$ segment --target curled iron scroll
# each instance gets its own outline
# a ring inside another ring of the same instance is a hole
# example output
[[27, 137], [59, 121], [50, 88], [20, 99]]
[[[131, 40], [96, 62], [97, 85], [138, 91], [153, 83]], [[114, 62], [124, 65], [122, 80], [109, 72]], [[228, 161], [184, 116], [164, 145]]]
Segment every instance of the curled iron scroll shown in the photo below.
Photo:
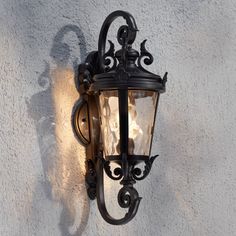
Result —
[[147, 177], [147, 176], [150, 172], [152, 165], [154, 161], [158, 156], [159, 155], [154, 155], [156, 156], [149, 157], [151, 158], [146, 161], [145, 162], [145, 166], [143, 171], [143, 173], [141, 169], [137, 167], [132, 170], [132, 175], [135, 180], [142, 180]]
[[110, 163], [110, 161], [104, 161], [104, 169], [106, 173], [111, 179], [116, 180], [120, 180], [123, 176], [123, 172], [121, 168], [122, 167], [119, 167], [115, 168], [113, 173], [112, 174]]
[[101, 73], [105, 71], [106, 66], [105, 65], [104, 54], [105, 56], [105, 50], [107, 35], [109, 28], [111, 24], [115, 19], [119, 17], [123, 17], [126, 21], [127, 25], [128, 25], [127, 44], [132, 44], [134, 41], [136, 37], [136, 33], [138, 30], [135, 21], [133, 17], [130, 13], [123, 11], [116, 11], [112, 13], [105, 19], [105, 20], [103, 24], [99, 35], [98, 50], [98, 58], [100, 66], [99, 65]]
[[[117, 65], [117, 61], [115, 57], [115, 52], [114, 54], [115, 50], [114, 45], [109, 39], [108, 41], [110, 45], [109, 49], [104, 55], [104, 59], [103, 57], [104, 63], [105, 67], [106, 66], [105, 70], [108, 71], [115, 69]], [[111, 60], [112, 58], [112, 62]]]
[[151, 73], [145, 69], [142, 65], [142, 61], [143, 61], [145, 65], [149, 65], [153, 63], [153, 57], [151, 53], [147, 51], [146, 47], [145, 46], [147, 40], [145, 40], [141, 43], [140, 48], [140, 55], [137, 62], [139, 68], [145, 72]]
[[134, 218], [138, 210], [139, 205], [141, 200], [141, 197], [139, 197], [138, 193], [135, 188], [132, 187], [134, 186], [123, 186], [120, 190], [118, 194], [118, 202], [121, 208], [128, 208], [128, 212], [122, 218], [118, 219], [113, 218], [108, 212], [106, 207], [104, 193], [104, 178], [103, 174], [104, 164], [104, 159], [100, 157], [99, 156], [96, 164], [97, 182], [96, 192], [97, 196], [97, 202], [99, 210], [103, 218], [109, 223], [115, 225], [120, 225], [125, 224]]

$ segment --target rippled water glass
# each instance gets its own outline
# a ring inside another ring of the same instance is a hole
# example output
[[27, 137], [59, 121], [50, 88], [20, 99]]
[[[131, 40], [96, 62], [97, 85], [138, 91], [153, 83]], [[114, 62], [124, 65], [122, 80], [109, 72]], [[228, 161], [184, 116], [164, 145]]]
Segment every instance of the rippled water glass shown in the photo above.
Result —
[[101, 128], [105, 155], [116, 155], [120, 154], [119, 145], [120, 136], [119, 125], [119, 109], [118, 92], [117, 90], [113, 90], [111, 91], [102, 91], [99, 97], [100, 110], [101, 118]]
[[[153, 91], [137, 90], [128, 90], [128, 106], [129, 138], [128, 149], [129, 155], [149, 155], [150, 150], [153, 131], [156, 106], [158, 100], [159, 94]], [[120, 155], [119, 141], [120, 143], [119, 112], [119, 105], [118, 90], [112, 90], [110, 91], [101, 91], [99, 98], [99, 102], [101, 118], [101, 126], [102, 136], [104, 148], [104, 152], [105, 156], [112, 155]]]
[[129, 90], [128, 95], [129, 127], [129, 146], [133, 146], [129, 148], [129, 155], [149, 155], [150, 148], [154, 126], [154, 122], [156, 106], [158, 98], [158, 93], [153, 91], [135, 90]]

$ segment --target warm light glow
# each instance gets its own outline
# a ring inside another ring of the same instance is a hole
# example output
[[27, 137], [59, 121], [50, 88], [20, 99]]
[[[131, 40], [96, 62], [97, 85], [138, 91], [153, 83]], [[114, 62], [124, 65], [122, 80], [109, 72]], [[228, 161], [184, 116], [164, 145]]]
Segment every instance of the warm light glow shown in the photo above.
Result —
[[[129, 147], [128, 147], [130, 155], [149, 155], [150, 146], [151, 142], [153, 126], [155, 112], [158, 95], [156, 92], [148, 91], [132, 90], [128, 90], [128, 109], [129, 131]], [[105, 155], [120, 155], [119, 145], [120, 141], [119, 112], [119, 106], [118, 91], [103, 91], [99, 97], [100, 101], [100, 108], [102, 128], [102, 133], [104, 148]]]
[[135, 142], [142, 139], [143, 133], [142, 129], [141, 128], [137, 123], [136, 118], [137, 120], [137, 114], [135, 104], [134, 106], [131, 102], [130, 95], [128, 98], [128, 111], [129, 129], [129, 154], [132, 155], [134, 154], [134, 148]]
[[151, 142], [153, 125], [156, 106], [158, 95], [156, 92], [149, 91], [135, 90], [128, 90], [129, 114], [129, 155], [149, 155], [150, 146]]
[[118, 92], [116, 91], [102, 91], [100, 97], [99, 96], [100, 102], [100, 109], [102, 126], [103, 138], [104, 149], [105, 155], [118, 155], [120, 151], [119, 150], [119, 138], [120, 140], [119, 131], [119, 113], [118, 96]]
[[53, 90], [52, 94], [54, 103], [55, 123], [55, 132], [57, 143], [57, 163], [53, 171], [50, 176], [53, 188], [53, 194], [55, 198], [65, 198], [69, 189], [74, 187], [78, 188], [78, 184], [84, 184], [83, 181], [84, 181], [83, 177], [85, 173], [85, 154], [84, 147], [78, 144], [77, 140], [75, 139], [71, 124], [71, 113], [75, 102], [78, 98], [78, 93], [74, 85], [74, 74], [72, 69], [68, 68], [58, 68], [51, 72], [51, 75], [54, 81], [52, 90]]

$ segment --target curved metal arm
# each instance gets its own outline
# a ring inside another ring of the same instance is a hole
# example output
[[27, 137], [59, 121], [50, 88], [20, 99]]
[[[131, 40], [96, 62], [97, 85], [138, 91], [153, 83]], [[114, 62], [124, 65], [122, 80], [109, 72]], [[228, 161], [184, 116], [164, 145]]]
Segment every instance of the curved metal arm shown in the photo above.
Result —
[[131, 14], [127, 12], [118, 10], [120, 11], [115, 11], [108, 16], [105, 20], [100, 31], [99, 37], [98, 48], [98, 58], [100, 66], [101, 71], [103, 72], [105, 68], [104, 60], [104, 56], [105, 52], [106, 41], [108, 30], [112, 22], [118, 17], [122, 17], [125, 19], [128, 26], [128, 31], [129, 29], [128, 35], [128, 39], [127, 43], [131, 45], [134, 41], [136, 37], [136, 33], [138, 30], [136, 25], [135, 20]]
[[128, 212], [126, 213], [124, 217], [120, 219], [116, 219], [111, 216], [110, 215], [107, 210], [105, 202], [104, 191], [104, 179], [103, 175], [104, 161], [102, 158], [98, 158], [96, 165], [97, 179], [97, 185], [96, 189], [97, 197], [97, 202], [99, 210], [104, 220], [111, 224], [115, 225], [119, 225], [128, 223], [129, 221], [133, 219], [137, 212], [141, 199], [138, 195], [137, 191], [131, 186], [126, 186], [122, 187], [120, 191], [119, 190], [118, 199], [119, 205], [123, 208], [129, 208]]

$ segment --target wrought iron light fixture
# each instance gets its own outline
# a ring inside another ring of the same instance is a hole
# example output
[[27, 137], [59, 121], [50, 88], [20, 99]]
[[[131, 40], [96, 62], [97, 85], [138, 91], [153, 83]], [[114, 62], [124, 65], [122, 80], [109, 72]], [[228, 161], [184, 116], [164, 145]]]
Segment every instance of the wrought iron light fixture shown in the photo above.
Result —
[[[153, 62], [153, 56], [146, 50], [145, 46], [146, 40], [141, 43], [140, 53], [132, 48], [132, 44], [136, 38], [136, 34], [138, 30], [134, 19], [132, 15], [123, 11], [115, 11], [107, 17], [102, 26], [99, 37], [98, 47], [98, 51], [94, 51], [89, 54], [84, 63], [79, 65], [78, 76], [76, 83], [77, 89], [81, 96], [77, 103], [75, 104], [72, 115], [72, 125], [77, 138], [86, 148], [87, 163], [86, 168], [86, 180], [88, 196], [92, 199], [97, 198], [97, 202], [99, 210], [103, 218], [110, 224], [119, 225], [127, 223], [136, 215], [141, 198], [136, 190], [133, 186], [136, 181], [142, 180], [149, 174], [153, 162], [158, 155], [150, 157], [150, 153], [158, 100], [161, 93], [165, 91], [165, 84], [167, 80], [167, 72], [163, 78], [148, 71], [142, 65], [142, 63], [149, 65]], [[119, 184], [123, 185], [118, 194], [118, 202], [121, 208], [127, 208], [127, 212], [124, 217], [120, 219], [116, 219], [110, 216], [106, 207], [104, 195], [104, 171], [113, 180], [121, 180]], [[118, 42], [121, 46], [121, 49], [115, 52], [113, 43], [109, 41], [110, 46], [109, 50], [105, 52], [106, 41], [108, 30], [111, 24], [118, 17], [123, 17], [126, 21], [126, 25], [122, 25], [119, 29], [117, 35]], [[118, 167], [112, 170], [111, 165], [114, 162]], [[144, 163], [144, 171], [139, 167], [140, 163]]]

